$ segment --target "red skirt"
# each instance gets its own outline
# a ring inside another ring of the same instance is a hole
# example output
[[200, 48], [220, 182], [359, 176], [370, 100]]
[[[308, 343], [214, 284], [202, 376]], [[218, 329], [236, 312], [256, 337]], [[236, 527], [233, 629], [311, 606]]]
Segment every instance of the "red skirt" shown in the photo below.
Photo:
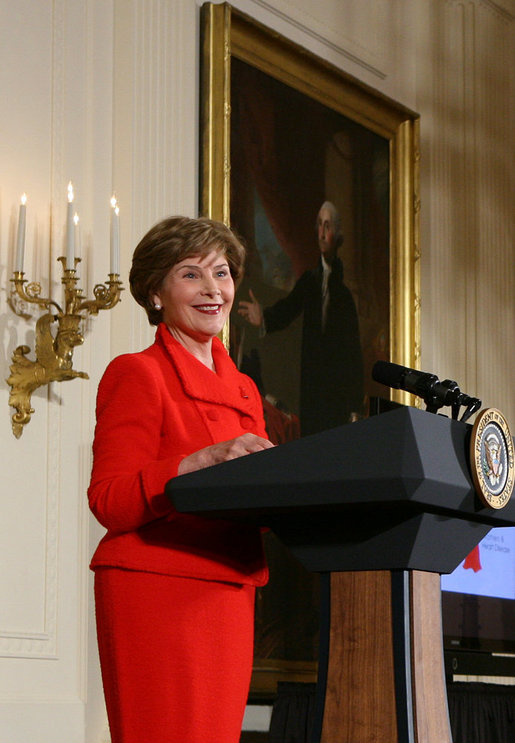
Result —
[[100, 567], [95, 573], [95, 588], [97, 631], [103, 682], [112, 743], [238, 743], [248, 692], [252, 667], [255, 587]]

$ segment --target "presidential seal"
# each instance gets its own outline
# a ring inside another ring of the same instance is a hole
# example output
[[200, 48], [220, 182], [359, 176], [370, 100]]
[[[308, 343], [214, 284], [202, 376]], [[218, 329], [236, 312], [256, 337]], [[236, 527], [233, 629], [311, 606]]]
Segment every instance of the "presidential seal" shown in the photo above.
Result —
[[481, 410], [474, 424], [472, 431], [470, 449], [470, 460], [473, 483], [480, 498], [486, 506], [497, 509], [503, 508], [509, 501], [513, 491], [514, 483], [514, 450], [513, 441], [506, 420], [501, 412], [493, 408]]

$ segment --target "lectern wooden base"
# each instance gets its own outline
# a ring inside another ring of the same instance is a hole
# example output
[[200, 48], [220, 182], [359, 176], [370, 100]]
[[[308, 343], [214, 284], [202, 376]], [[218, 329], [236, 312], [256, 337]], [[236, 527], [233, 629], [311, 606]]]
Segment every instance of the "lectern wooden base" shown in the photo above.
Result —
[[339, 572], [330, 574], [330, 617], [327, 674], [324, 679], [324, 658], [320, 664], [318, 712], [312, 743], [434, 743], [452, 743], [448, 716], [442, 645], [439, 575], [420, 571], [367, 571], [363, 572]]

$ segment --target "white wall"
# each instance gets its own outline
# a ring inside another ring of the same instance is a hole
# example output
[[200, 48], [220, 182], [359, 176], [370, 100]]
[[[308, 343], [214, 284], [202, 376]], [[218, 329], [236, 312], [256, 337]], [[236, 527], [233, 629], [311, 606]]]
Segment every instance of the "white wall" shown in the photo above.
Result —
[[[94, 348], [104, 359], [109, 352], [108, 318], [98, 318], [95, 348], [90, 341], [76, 353], [76, 368], [90, 370], [92, 382], [79, 380], [39, 390], [32, 396], [35, 413], [19, 441], [12, 436], [7, 384], [1, 385], [0, 398], [3, 411], [0, 433], [3, 453], [0, 593], [0, 737], [10, 743], [29, 740], [83, 741], [88, 671], [87, 657], [89, 523], [84, 498], [90, 464], [90, 445], [95, 374]], [[67, 182], [73, 180], [81, 219], [82, 251], [81, 281], [91, 290], [92, 280], [105, 280], [108, 268], [109, 196], [111, 192], [112, 110], [112, 13], [110, 4], [72, 2], [1, 2], [1, 85], [3, 104], [1, 147], [2, 176], [0, 186], [1, 220], [0, 242], [2, 343], [1, 378], [6, 379], [12, 350], [20, 343], [34, 344], [34, 321], [15, 316], [8, 307], [17, 207], [22, 191], [28, 194], [27, 240], [25, 269], [28, 280], [41, 280], [43, 295], [61, 299], [60, 272], [56, 259], [62, 252]]]
[[514, 25], [515, 3], [511, 0], [497, 3], [479, 0], [475, 2], [421, 2], [418, 16], [417, 81], [416, 109], [421, 113], [422, 281], [422, 362], [430, 370], [435, 369], [441, 376], [458, 380], [463, 389], [482, 398], [485, 407], [499, 407], [515, 427], [515, 388], [513, 384], [513, 348], [515, 329], [515, 241], [513, 208], [514, 186]]
[[[8, 305], [19, 195], [28, 193], [26, 274], [59, 301], [61, 297], [60, 272], [56, 258], [62, 251], [67, 181], [74, 181], [82, 241], [81, 283], [87, 293], [108, 274], [109, 198], [115, 190], [121, 206], [122, 278], [126, 286], [131, 252], [139, 237], [160, 217], [171, 213], [197, 214], [198, 0], [0, 0], [0, 88], [3, 98], [0, 145], [0, 259], [1, 379], [7, 379], [12, 350], [21, 343], [33, 344], [35, 310], [31, 321], [15, 315]], [[422, 368], [459, 381], [462, 388], [504, 411], [515, 428], [515, 401], [511, 378], [514, 335], [513, 261], [513, 35], [515, 8], [513, 0], [288, 0], [235, 0], [233, 5], [421, 114]], [[88, 321], [85, 345], [74, 352], [74, 367], [89, 372], [90, 380], [75, 380], [39, 390], [33, 396], [35, 415], [18, 441], [12, 436], [7, 384], [0, 385], [2, 468], [0, 536], [0, 737], [8, 743], [100, 743], [106, 736], [95, 643], [88, 560], [101, 532], [88, 515], [85, 496], [89, 473], [96, 384], [108, 360], [117, 353], [141, 348], [151, 340], [152, 330], [126, 290], [121, 305]]]

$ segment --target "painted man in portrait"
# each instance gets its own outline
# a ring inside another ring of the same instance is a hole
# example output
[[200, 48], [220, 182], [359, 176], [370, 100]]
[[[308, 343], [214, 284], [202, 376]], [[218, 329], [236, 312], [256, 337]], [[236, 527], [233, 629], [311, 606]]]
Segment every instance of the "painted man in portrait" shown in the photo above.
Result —
[[317, 219], [317, 232], [320, 255], [317, 266], [301, 275], [288, 295], [264, 309], [250, 290], [250, 301], [240, 301], [238, 311], [243, 318], [266, 334], [284, 329], [302, 314], [302, 337], [300, 383], [300, 423], [302, 436], [313, 434], [351, 421], [363, 411], [363, 365], [357, 313], [352, 294], [344, 282], [343, 264], [337, 254], [343, 238], [338, 210], [327, 200], [320, 208]]

